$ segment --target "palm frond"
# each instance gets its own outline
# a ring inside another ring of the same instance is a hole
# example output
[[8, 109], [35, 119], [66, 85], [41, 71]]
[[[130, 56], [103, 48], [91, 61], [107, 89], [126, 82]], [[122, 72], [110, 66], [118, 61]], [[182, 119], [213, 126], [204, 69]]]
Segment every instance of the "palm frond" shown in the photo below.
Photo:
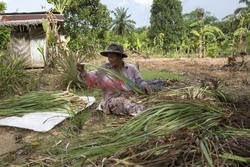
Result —
[[112, 24], [111, 29], [117, 33], [118, 35], [122, 35], [126, 32], [130, 32], [135, 28], [134, 24], [135, 26], [135, 21], [128, 19], [132, 16], [129, 14], [129, 15], [127, 14], [128, 8], [126, 9], [123, 7], [119, 8], [119, 7], [114, 10], [116, 11], [111, 13], [114, 13], [115, 17], [115, 18]]

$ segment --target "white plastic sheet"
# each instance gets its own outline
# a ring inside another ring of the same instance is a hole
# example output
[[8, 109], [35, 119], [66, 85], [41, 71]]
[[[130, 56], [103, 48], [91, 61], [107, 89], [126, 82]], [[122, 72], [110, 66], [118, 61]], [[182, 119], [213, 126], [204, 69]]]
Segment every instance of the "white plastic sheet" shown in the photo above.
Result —
[[[0, 120], [0, 126], [8, 126], [21, 128], [33, 130], [39, 132], [46, 132], [50, 130], [55, 126], [66, 119], [67, 118], [72, 116], [72, 115], [67, 113], [49, 112], [35, 112], [37, 113], [32, 113], [26, 114], [21, 117], [14, 116], [1, 119]], [[95, 98], [93, 97], [82, 96], [81, 99], [87, 103], [86, 107], [88, 107], [92, 105], [95, 101]]]

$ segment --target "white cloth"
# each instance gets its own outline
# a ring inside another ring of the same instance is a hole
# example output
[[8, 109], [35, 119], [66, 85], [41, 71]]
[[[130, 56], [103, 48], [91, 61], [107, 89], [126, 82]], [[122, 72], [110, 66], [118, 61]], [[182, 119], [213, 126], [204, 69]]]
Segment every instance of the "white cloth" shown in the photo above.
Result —
[[[33, 130], [39, 132], [46, 132], [50, 130], [55, 126], [66, 119], [67, 118], [72, 116], [73, 115], [68, 113], [50, 112], [35, 112], [37, 113], [32, 113], [26, 114], [21, 117], [14, 116], [1, 119], [0, 120], [0, 126], [8, 126], [21, 128]], [[95, 98], [93, 97], [82, 96], [81, 99], [87, 103], [86, 108], [90, 106], [95, 102]]]

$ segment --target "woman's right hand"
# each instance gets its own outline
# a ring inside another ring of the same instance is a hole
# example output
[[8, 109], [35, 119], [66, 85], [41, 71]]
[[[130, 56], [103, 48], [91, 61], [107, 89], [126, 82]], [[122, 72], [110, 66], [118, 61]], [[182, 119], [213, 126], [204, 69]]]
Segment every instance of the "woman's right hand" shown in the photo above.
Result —
[[84, 65], [79, 62], [77, 62], [76, 65], [78, 71], [80, 72], [84, 72], [85, 70], [85, 69]]

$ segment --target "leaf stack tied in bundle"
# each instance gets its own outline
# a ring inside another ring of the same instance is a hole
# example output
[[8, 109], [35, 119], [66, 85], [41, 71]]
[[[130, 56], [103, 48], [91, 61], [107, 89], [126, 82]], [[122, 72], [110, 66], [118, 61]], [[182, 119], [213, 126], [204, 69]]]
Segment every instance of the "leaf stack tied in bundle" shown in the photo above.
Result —
[[73, 93], [71, 93], [67, 91], [66, 91], [62, 93], [62, 96], [68, 99], [68, 101], [69, 99], [68, 104], [72, 112], [73, 111], [75, 113], [76, 113], [81, 110], [85, 108], [86, 108], [87, 103], [80, 98], [78, 97], [80, 96], [78, 96]]
[[164, 95], [178, 99], [182, 99], [197, 100], [202, 100], [212, 102], [212, 101], [214, 102], [218, 101], [219, 102], [230, 102], [231, 100], [228, 95], [225, 94], [218, 90], [208, 89], [209, 88], [195, 87], [183, 87], [185, 88], [174, 89], [169, 91]]
[[17, 115], [22, 115], [27, 113], [42, 112], [61, 112], [68, 113], [70, 112], [79, 110], [85, 107], [85, 103], [77, 96], [71, 93], [67, 92], [58, 92], [37, 91], [35, 92], [31, 92], [22, 96], [14, 97], [13, 98], [4, 100], [0, 102], [0, 116], [3, 117]]

